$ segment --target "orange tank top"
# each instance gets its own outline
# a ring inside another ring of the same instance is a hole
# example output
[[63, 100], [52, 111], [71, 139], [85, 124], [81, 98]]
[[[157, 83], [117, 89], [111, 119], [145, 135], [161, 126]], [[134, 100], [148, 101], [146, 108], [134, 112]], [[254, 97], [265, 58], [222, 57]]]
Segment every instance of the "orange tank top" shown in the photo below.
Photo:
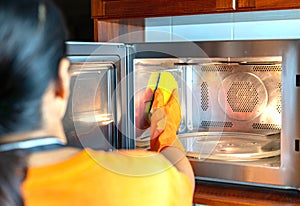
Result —
[[22, 186], [26, 206], [84, 206], [113, 206], [117, 205], [132, 206], [191, 206], [193, 194], [192, 187], [188, 178], [174, 167], [161, 155], [157, 153], [137, 150], [113, 152], [94, 151], [87, 148], [70, 159], [56, 164], [40, 167], [29, 168], [27, 177]]

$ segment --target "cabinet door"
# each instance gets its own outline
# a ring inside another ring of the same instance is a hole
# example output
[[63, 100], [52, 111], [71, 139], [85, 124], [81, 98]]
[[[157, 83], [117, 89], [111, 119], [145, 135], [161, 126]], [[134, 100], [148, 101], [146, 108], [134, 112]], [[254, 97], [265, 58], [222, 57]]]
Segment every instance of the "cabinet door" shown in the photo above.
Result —
[[114, 19], [135, 18], [154, 17], [169, 16], [188, 15], [206, 13], [214, 13], [234, 10], [234, 5], [233, 0], [172, 0], [174, 1], [166, 0], [143, 0], [145, 1], [137, 0], [92, 0], [92, 17], [100, 19]]
[[300, 1], [298, 0], [237, 0], [237, 10], [250, 10], [248, 11], [255, 10], [267, 10], [286, 9], [293, 9], [300, 8]]
[[145, 38], [144, 29], [144, 19], [140, 19], [136, 19], [106, 20], [101, 20], [95, 19], [94, 22], [94, 41], [99, 42], [120, 42], [125, 43], [140, 42], [144, 42], [144, 36]]

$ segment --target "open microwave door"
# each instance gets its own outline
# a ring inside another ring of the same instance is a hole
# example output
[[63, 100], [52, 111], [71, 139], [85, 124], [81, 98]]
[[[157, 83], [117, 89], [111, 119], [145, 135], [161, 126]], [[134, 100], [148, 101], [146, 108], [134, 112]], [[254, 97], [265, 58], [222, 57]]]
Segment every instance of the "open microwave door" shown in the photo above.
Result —
[[127, 126], [126, 122], [131, 118], [128, 112], [131, 108], [127, 96], [128, 87], [130, 87], [129, 81], [126, 77], [130, 71], [129, 58], [127, 54], [130, 50], [129, 46], [122, 44], [116, 44], [73, 42], [67, 42], [67, 54], [71, 64], [69, 72], [71, 77], [70, 84], [70, 95], [66, 113], [63, 122], [69, 145], [78, 147], [91, 148], [97, 150], [104, 150], [108, 151], [121, 148], [130, 148], [134, 142], [130, 138], [130, 131]]

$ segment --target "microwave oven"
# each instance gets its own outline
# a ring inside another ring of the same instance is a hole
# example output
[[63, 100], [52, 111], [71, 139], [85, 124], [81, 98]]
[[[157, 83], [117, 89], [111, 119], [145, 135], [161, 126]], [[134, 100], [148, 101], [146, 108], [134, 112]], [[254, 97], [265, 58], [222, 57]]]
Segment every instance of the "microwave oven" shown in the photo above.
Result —
[[67, 42], [68, 56], [72, 62], [70, 71], [72, 79], [70, 100], [64, 120], [65, 129], [70, 145], [87, 147], [109, 151], [117, 149], [149, 149], [149, 131], [145, 131], [139, 137], [134, 121], [134, 107], [135, 103], [145, 90], [149, 78], [152, 72], [168, 71], [173, 74], [178, 84], [182, 114], [182, 120], [178, 132], [178, 136], [185, 148], [197, 179], [289, 189], [300, 189], [300, 115], [300, 40], [244, 40], [240, 41], [180, 42], [138, 43], [134, 44]]

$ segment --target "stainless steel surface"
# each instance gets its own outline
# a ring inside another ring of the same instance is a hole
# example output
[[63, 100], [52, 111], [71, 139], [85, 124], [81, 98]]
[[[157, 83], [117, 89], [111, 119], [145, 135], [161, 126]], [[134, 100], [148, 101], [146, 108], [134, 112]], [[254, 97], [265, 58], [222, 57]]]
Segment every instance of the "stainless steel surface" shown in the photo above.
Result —
[[71, 73], [71, 93], [68, 107], [64, 120], [65, 131], [69, 139], [74, 144], [95, 149], [109, 150], [121, 148], [133, 148], [132, 142], [132, 138], [126, 138], [131, 136], [131, 131], [127, 124], [131, 114], [129, 108], [130, 104], [128, 99], [129, 81], [126, 77], [129, 73], [129, 67], [128, 46], [124, 44], [76, 42], [67, 42], [67, 55], [71, 62], [70, 75]]
[[[280, 162], [280, 133], [270, 135], [266, 135], [250, 133], [232, 132], [196, 132], [194, 133], [185, 133], [177, 134], [185, 149], [187, 157], [198, 159], [199, 161], [210, 160], [233, 161], [237, 163], [239, 162], [246, 163], [244, 162], [252, 163], [255, 161], [256, 164], [264, 163], [265, 164], [271, 160], [272, 164], [267, 166], [279, 166]], [[145, 149], [150, 148], [150, 138], [148, 134], [137, 138], [136, 148]]]
[[195, 133], [191, 133], [179, 134], [178, 136], [186, 149], [187, 155], [189, 157], [200, 159], [210, 159], [229, 161], [250, 161], [273, 157], [280, 155], [280, 143], [279, 138], [268, 138], [268, 136], [257, 134], [248, 133], [222, 132], [199, 132]]
[[281, 56], [289, 49], [290, 45], [296, 42], [298, 40], [254, 40], [256, 41], [248, 40], [244, 41], [221, 41], [199, 42], [170, 42], [162, 43], [164, 42], [154, 43], [139, 43], [135, 44], [136, 52], [136, 58], [150, 58], [150, 54], [152, 58], [172, 57], [185, 58], [218, 58], [226, 60], [229, 59], [233, 60], [236, 58], [246, 58]]
[[222, 84], [223, 85], [221, 90], [219, 90], [218, 97], [218, 101], [223, 111], [231, 118], [238, 120], [249, 120], [254, 118], [260, 115], [264, 110], [267, 104], [268, 99], [267, 90], [262, 81], [258, 76], [252, 73], [248, 72], [237, 72], [239, 73], [232, 74], [223, 79]]
[[[177, 58], [173, 66], [182, 69], [185, 79], [186, 90], [182, 92], [185, 104], [183, 106], [183, 120], [186, 126], [184, 130], [179, 131], [179, 135], [190, 135], [198, 132], [221, 133], [225, 135], [229, 133], [250, 133], [251, 135], [234, 136], [214, 142], [215, 146], [211, 158], [190, 158], [196, 177], [205, 178], [245, 184], [286, 188], [300, 189], [300, 153], [297, 149], [300, 137], [300, 129], [299, 125], [300, 119], [300, 92], [296, 77], [300, 72], [300, 40], [263, 40], [253, 41], [242, 41], [190, 42], [136, 44], [136, 59], [154, 59]], [[278, 133], [279, 139], [268, 142], [269, 135]], [[198, 146], [202, 144], [205, 151], [210, 142], [200, 140]], [[217, 152], [218, 145], [227, 148], [221, 153]], [[250, 154], [251, 158], [240, 159], [241, 154]], [[141, 138], [138, 142], [146, 145], [145, 139]], [[232, 143], [239, 144], [240, 147], [230, 147]], [[258, 147], [251, 145], [252, 140], [257, 143]], [[193, 150], [193, 140], [190, 140], [191, 150]]]
[[197, 110], [193, 114], [193, 127], [214, 130], [260, 133], [266, 133], [279, 131], [281, 127], [281, 74], [282, 70], [281, 65], [277, 62], [281, 57], [275, 56], [266, 58], [262, 57], [254, 59], [244, 58], [230, 58], [236, 63], [218, 63], [216, 59], [211, 58], [211, 64], [200, 64], [202, 59], [189, 59], [190, 64], [197, 63], [197, 65], [186, 66], [193, 72], [193, 84], [189, 87], [195, 97], [190, 101]]

